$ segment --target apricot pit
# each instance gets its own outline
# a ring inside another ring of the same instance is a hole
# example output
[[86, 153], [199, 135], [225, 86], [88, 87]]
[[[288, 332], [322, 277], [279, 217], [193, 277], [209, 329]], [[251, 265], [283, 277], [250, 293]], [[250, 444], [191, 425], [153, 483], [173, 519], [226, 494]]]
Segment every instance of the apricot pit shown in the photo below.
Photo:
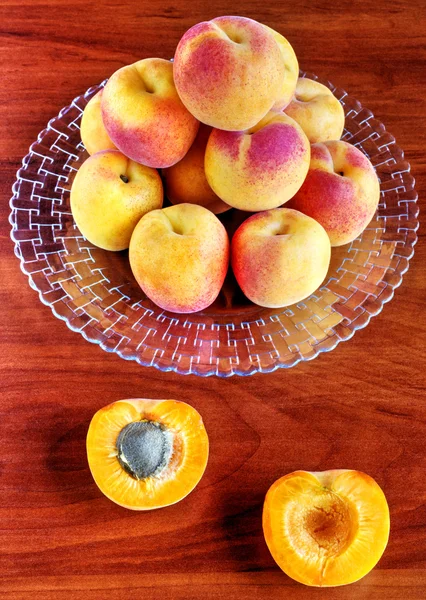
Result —
[[171, 456], [173, 445], [173, 437], [164, 427], [158, 423], [151, 421], [139, 421], [127, 424], [120, 432], [117, 439], [116, 445], [118, 453], [117, 457], [118, 461], [124, 470], [137, 480], [141, 480], [150, 476], [159, 475], [169, 462]]

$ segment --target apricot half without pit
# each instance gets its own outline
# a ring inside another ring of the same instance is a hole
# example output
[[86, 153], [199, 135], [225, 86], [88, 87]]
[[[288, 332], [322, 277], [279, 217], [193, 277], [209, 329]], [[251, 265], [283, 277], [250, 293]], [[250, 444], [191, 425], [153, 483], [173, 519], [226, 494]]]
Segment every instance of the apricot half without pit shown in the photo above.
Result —
[[275, 561], [288, 576], [305, 585], [324, 587], [339, 586], [355, 582], [367, 574], [378, 562], [387, 545], [390, 525], [388, 505], [383, 492], [377, 483], [369, 476], [361, 472], [352, 470], [333, 470], [321, 472], [296, 471], [277, 480], [268, 491], [265, 500], [263, 514], [263, 529], [266, 542]]
[[108, 498], [126, 508], [136, 510], [148, 510], [171, 505], [181, 500], [193, 490], [200, 480], [206, 467], [209, 447], [207, 434], [201, 417], [195, 409], [186, 403], [174, 400], [129, 399], [117, 401], [99, 410], [91, 420], [87, 437], [87, 453], [90, 470], [97, 485]]

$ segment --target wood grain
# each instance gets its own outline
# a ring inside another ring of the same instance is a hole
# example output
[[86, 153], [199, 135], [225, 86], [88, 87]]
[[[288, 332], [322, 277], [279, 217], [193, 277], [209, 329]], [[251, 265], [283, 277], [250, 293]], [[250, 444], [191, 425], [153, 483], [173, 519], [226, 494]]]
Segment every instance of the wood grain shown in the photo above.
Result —
[[[255, 18], [281, 31], [293, 44], [302, 66], [346, 89], [386, 123], [411, 162], [422, 207], [426, 191], [426, 90], [425, 85], [426, 11], [424, 2], [370, 0], [330, 2], [197, 1], [187, 2], [2, 0], [0, 8], [0, 151], [2, 214], [0, 229], [1, 377], [3, 391], [0, 404], [0, 595], [8, 599], [125, 599], [136, 596], [177, 600], [197, 598], [295, 598], [421, 600], [426, 584], [426, 322], [425, 318], [426, 256], [423, 230], [409, 271], [393, 300], [367, 328], [329, 354], [284, 372], [223, 380], [163, 374], [107, 354], [66, 328], [39, 300], [19, 268], [9, 236], [8, 201], [16, 169], [27, 149], [48, 120], [74, 97], [124, 64], [152, 55], [171, 57], [182, 33], [195, 22], [222, 14], [237, 13]], [[362, 581], [349, 587], [325, 591], [298, 586], [279, 571], [267, 550], [261, 530], [262, 501], [269, 486], [278, 476], [298, 468], [317, 470], [346, 467], [363, 470], [377, 479], [388, 497], [392, 522], [390, 543], [378, 567]], [[203, 415], [211, 442], [211, 460], [198, 488], [181, 504], [147, 514], [132, 513], [109, 502], [97, 489], [89, 473], [85, 453], [85, 436], [90, 418], [100, 406], [125, 397], [178, 398], [192, 403]]]

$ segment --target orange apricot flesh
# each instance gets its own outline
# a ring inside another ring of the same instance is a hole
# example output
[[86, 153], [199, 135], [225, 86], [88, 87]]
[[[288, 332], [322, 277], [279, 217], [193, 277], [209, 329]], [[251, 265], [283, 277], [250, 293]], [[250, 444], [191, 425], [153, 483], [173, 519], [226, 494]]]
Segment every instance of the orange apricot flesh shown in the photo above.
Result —
[[355, 582], [364, 576], [377, 564], [385, 549], [388, 541], [390, 525], [388, 505], [383, 492], [377, 483], [369, 476], [361, 472], [352, 470], [333, 470], [322, 472], [295, 471], [277, 480], [268, 491], [265, 500], [263, 514], [263, 527], [265, 539], [272, 556], [282, 570], [294, 580], [309, 586], [327, 587], [344, 585]]
[[126, 508], [134, 510], [148, 510], [168, 506], [181, 500], [193, 490], [200, 480], [207, 465], [209, 446], [208, 437], [200, 414], [188, 404], [174, 400], [129, 399], [115, 402], [99, 410], [92, 419], [87, 436], [87, 453], [89, 466], [93, 477], [100, 490], [111, 500]]

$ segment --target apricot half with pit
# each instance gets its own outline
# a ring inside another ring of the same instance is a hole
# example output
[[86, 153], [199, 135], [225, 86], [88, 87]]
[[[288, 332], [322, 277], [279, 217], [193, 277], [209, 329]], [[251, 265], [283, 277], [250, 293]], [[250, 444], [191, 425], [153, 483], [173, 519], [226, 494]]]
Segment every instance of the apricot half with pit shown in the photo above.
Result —
[[296, 471], [277, 480], [267, 492], [263, 513], [263, 528], [266, 542], [275, 561], [286, 574], [297, 581], [306, 585], [327, 587], [349, 584], [362, 578], [377, 564], [387, 545], [390, 525], [388, 505], [383, 492], [377, 483], [369, 476], [361, 472], [352, 470], [332, 470], [323, 472]]
[[136, 510], [148, 510], [168, 506], [181, 500], [193, 490], [203, 475], [208, 459], [208, 437], [200, 414], [188, 404], [174, 400], [129, 399], [117, 401], [99, 410], [91, 420], [87, 437], [87, 453], [90, 470], [98, 487], [109, 499], [126, 508]]

